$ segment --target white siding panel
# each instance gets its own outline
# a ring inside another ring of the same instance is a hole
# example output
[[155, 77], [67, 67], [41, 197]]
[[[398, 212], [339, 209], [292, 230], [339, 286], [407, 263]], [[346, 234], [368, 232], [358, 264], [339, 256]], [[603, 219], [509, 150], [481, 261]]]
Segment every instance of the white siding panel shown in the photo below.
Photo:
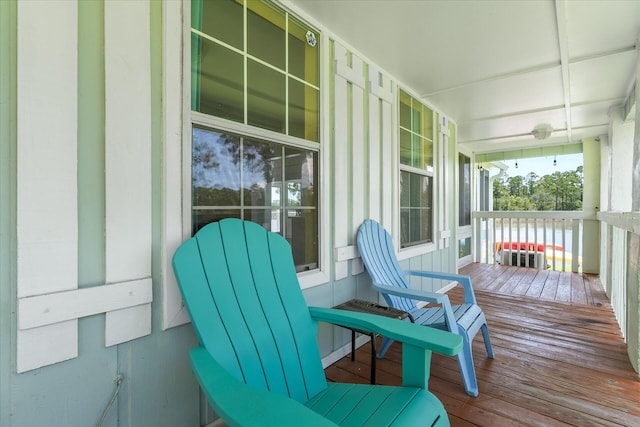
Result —
[[[352, 154], [351, 158], [352, 182], [352, 218], [350, 234], [350, 244], [356, 245], [356, 236], [359, 225], [364, 221], [365, 209], [365, 175], [366, 171], [365, 144], [365, 128], [366, 124], [364, 106], [365, 108], [365, 92], [362, 86], [354, 84], [352, 87], [352, 104], [351, 108], [352, 138]], [[352, 54], [352, 69], [356, 75], [363, 79], [363, 61], [358, 57]], [[364, 272], [364, 266], [360, 258], [354, 258], [351, 263], [351, 274], [356, 275]]]
[[[17, 3], [17, 44], [18, 48], [17, 73], [17, 298], [77, 288], [77, 280], [77, 125], [77, 2], [30, 1]], [[22, 372], [75, 357], [77, 353], [77, 319], [62, 324], [50, 325], [35, 330], [17, 330], [17, 371]]]
[[454, 189], [449, 178], [448, 154], [450, 145], [449, 142], [449, 120], [444, 116], [440, 114], [438, 126], [438, 136], [436, 141], [440, 141], [438, 149], [438, 157], [439, 161], [437, 166], [439, 171], [438, 176], [438, 191], [440, 195], [439, 199], [441, 202], [438, 207], [439, 239], [439, 249], [448, 248], [450, 235], [449, 224], [449, 211], [448, 207], [452, 204], [453, 198], [448, 195], [454, 195]]
[[138, 338], [150, 334], [151, 328], [151, 304], [140, 305], [115, 311], [106, 312], [105, 345], [110, 346], [118, 344]]
[[[382, 164], [381, 162], [382, 174], [382, 219], [381, 223], [393, 236], [395, 233], [394, 213], [397, 209], [398, 197], [394, 197], [394, 188], [396, 188], [397, 180], [396, 150], [393, 140], [392, 117], [392, 104], [383, 101], [382, 106], [381, 148]], [[398, 238], [393, 239], [398, 242]]]
[[18, 298], [77, 287], [77, 41], [77, 2], [54, 3], [45, 1], [18, 2], [17, 139], [17, 180]]
[[[382, 168], [382, 159], [390, 153], [382, 150], [389, 149], [391, 133], [391, 105], [393, 101], [392, 82], [388, 77], [380, 73], [375, 67], [370, 65], [369, 70], [369, 150], [368, 154], [369, 176], [368, 180], [369, 186], [369, 208], [368, 217], [380, 222], [383, 217], [382, 213], [386, 206], [391, 207], [391, 200], [385, 200], [389, 197], [384, 194], [383, 184], [387, 178], [383, 174], [392, 172]], [[388, 223], [387, 229], [391, 229]]]
[[123, 281], [151, 276], [151, 133], [149, 4], [145, 1], [131, 2], [105, 2], [105, 52], [106, 106], [105, 111], [106, 161], [106, 267], [107, 283]]
[[[337, 73], [339, 68], [345, 68], [342, 64], [346, 64], [346, 50], [336, 42], [334, 53], [336, 73], [335, 79], [334, 108], [334, 181], [335, 185], [334, 194], [334, 210], [333, 214], [334, 230], [334, 248], [346, 247], [348, 243], [348, 225], [346, 220], [348, 213], [348, 188], [346, 184], [348, 180], [348, 131], [347, 80]], [[347, 261], [336, 261], [334, 269], [334, 280], [339, 280], [348, 276]]]
[[[151, 277], [151, 149], [150, 46], [150, 10], [148, 1], [132, 2], [105, 2], [105, 127], [106, 149], [105, 158], [106, 170], [106, 283], [113, 283]], [[107, 337], [107, 342], [120, 342], [150, 333], [146, 311], [136, 307], [108, 313], [106, 320], [107, 331], [113, 331], [112, 335]], [[116, 328], [112, 325], [128, 326]], [[119, 330], [121, 337], [115, 336]]]
[[369, 135], [368, 160], [368, 195], [369, 199], [368, 214], [368, 218], [380, 221], [381, 217], [381, 175], [380, 160], [381, 138], [380, 127], [381, 129], [381, 103], [378, 97], [380, 73], [374, 66], [369, 66], [369, 87], [370, 91], [369, 98], [369, 124], [368, 131]]
[[74, 358], [78, 356], [77, 334], [78, 326], [78, 320], [71, 320], [69, 321], [26, 330], [19, 330], [17, 337], [17, 372], [20, 373]]
[[369, 135], [368, 168], [368, 191], [369, 203], [367, 217], [380, 222], [381, 214], [381, 179], [380, 156], [380, 128], [381, 106], [380, 100], [374, 96], [369, 96]]

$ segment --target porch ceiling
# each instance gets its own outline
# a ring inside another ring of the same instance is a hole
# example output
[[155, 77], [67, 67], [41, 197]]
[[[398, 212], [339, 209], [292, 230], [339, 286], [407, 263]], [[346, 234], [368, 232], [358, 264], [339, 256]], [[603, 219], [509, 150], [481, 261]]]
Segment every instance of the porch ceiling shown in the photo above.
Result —
[[[640, 33], [640, 1], [631, 0], [601, 1], [571, 1], [557, 0], [521, 1], [367, 0], [288, 0], [289, 4], [295, 5], [396, 78], [401, 84], [410, 88], [425, 101], [434, 105], [457, 122], [459, 143], [470, 151], [488, 152], [571, 143], [607, 134], [608, 112], [612, 106], [623, 105], [635, 82], [636, 42]], [[548, 139], [536, 140], [531, 133], [535, 126], [549, 124], [554, 130]]]

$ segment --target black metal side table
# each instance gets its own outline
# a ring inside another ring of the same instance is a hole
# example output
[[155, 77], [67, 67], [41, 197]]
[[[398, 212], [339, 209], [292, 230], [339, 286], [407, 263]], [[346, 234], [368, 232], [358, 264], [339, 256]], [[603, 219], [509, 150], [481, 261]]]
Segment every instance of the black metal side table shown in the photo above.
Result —
[[[389, 307], [380, 305], [372, 302], [357, 299], [353, 299], [333, 307], [339, 309], [374, 314], [401, 320], [408, 318], [413, 321], [410, 314], [404, 311]], [[377, 352], [376, 347], [375, 333], [368, 331], [364, 331], [356, 329], [346, 328], [351, 330], [352, 335], [351, 348], [351, 360], [355, 361], [355, 334], [358, 332], [367, 335], [371, 338], [371, 373], [370, 380], [371, 384], [375, 384], [376, 376], [376, 356]]]

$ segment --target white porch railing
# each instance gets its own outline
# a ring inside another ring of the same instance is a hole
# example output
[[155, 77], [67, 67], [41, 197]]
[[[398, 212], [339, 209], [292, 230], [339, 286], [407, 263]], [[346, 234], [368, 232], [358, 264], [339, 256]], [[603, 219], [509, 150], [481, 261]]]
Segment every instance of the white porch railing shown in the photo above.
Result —
[[640, 243], [640, 212], [602, 212], [598, 214], [598, 219], [602, 222], [601, 233], [602, 246], [601, 261], [601, 273], [600, 278], [607, 294], [626, 341], [630, 360], [637, 373], [640, 368]]
[[486, 263], [497, 263], [538, 268], [549, 268], [555, 270], [579, 272], [583, 270], [583, 244], [586, 224], [588, 230], [597, 221], [595, 212], [571, 211], [475, 211], [473, 215], [474, 221], [475, 261]]

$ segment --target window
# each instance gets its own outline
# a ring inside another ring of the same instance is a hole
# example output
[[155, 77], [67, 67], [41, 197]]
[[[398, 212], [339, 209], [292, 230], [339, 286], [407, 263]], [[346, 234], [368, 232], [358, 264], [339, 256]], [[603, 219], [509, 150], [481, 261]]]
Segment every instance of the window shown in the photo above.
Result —
[[467, 156], [463, 154], [459, 154], [458, 173], [459, 201], [459, 219], [458, 223], [459, 227], [471, 225], [471, 159]]
[[433, 210], [433, 146], [433, 111], [400, 89], [400, 109], [399, 113], [400, 129], [400, 193], [401, 247], [407, 247], [432, 242], [434, 225]]
[[459, 250], [458, 258], [461, 259], [465, 257], [469, 256], [472, 254], [471, 249], [471, 237], [468, 237], [460, 239], [459, 240], [458, 248]]
[[191, 11], [191, 108], [194, 113], [192, 131], [192, 233], [208, 223], [231, 216], [253, 221], [283, 235], [291, 243], [297, 270], [304, 271], [318, 268], [318, 208], [319, 102], [319, 33], [270, 1], [242, 0], [193, 0]]

